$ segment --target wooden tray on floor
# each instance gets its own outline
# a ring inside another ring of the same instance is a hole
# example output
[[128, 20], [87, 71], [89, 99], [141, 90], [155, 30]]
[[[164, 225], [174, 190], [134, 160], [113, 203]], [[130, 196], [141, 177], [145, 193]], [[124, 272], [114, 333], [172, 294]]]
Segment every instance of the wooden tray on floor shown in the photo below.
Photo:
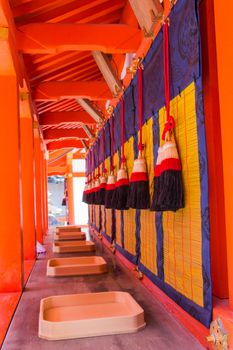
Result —
[[86, 234], [83, 232], [63, 231], [65, 232], [59, 231], [61, 232], [56, 232], [54, 235], [54, 240], [62, 241], [65, 240], [86, 240]]
[[77, 225], [70, 225], [66, 226], [57, 226], [56, 228], [56, 232], [62, 232], [67, 231], [71, 232], [76, 231], [76, 232], [81, 231], [81, 227]]
[[87, 337], [126, 333], [133, 333], [145, 327], [144, 312], [143, 310], [132, 297], [129, 293], [116, 291], [118, 292], [109, 292], [67, 295], [53, 296], [41, 300], [40, 306], [39, 323], [39, 337], [48, 340], [55, 340]]
[[63, 253], [82, 252], [91, 252], [95, 251], [95, 245], [93, 242], [89, 241], [55, 241], [53, 244], [53, 252], [56, 253]]
[[47, 267], [47, 276], [54, 277], [63, 276], [86, 275], [93, 275], [102, 274], [107, 272], [107, 263], [102, 257], [98, 256], [91, 256], [87, 257], [80, 257], [62, 258], [52, 259], [48, 260]]

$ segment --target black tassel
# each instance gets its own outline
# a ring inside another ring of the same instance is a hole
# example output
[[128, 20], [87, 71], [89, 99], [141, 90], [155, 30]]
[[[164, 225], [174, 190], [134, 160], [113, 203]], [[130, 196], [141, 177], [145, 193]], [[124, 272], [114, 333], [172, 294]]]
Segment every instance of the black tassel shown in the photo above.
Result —
[[147, 181], [137, 181], [135, 182], [131, 182], [129, 188], [129, 192], [127, 204], [128, 207], [136, 209], [146, 209], [150, 208], [150, 203], [149, 186], [149, 182]]
[[93, 203], [94, 199], [93, 196], [94, 198], [94, 194], [91, 190], [88, 196], [88, 204], [95, 204]]
[[113, 209], [124, 210], [129, 209], [127, 203], [129, 191], [129, 185], [124, 185], [122, 186], [117, 186], [115, 190], [112, 199], [112, 207]]
[[106, 188], [105, 193], [105, 207], [108, 208], [112, 208], [112, 199], [115, 189], [107, 190]]
[[176, 211], [184, 207], [184, 200], [182, 186], [182, 175], [181, 171], [171, 170], [167, 170], [162, 173], [159, 177], [154, 177], [154, 192], [152, 202], [151, 210], [160, 211]]
[[[87, 194], [85, 190], [83, 193], [82, 200], [82, 202], [87, 203], [88, 203], [87, 200]], [[63, 204], [62, 203], [62, 205], [63, 205]], [[64, 205], [65, 205], [65, 204], [64, 203]]]
[[105, 192], [105, 186], [104, 188], [100, 188], [98, 192], [98, 198], [97, 200], [99, 205], [104, 205], [105, 203], [105, 194], [106, 190]]

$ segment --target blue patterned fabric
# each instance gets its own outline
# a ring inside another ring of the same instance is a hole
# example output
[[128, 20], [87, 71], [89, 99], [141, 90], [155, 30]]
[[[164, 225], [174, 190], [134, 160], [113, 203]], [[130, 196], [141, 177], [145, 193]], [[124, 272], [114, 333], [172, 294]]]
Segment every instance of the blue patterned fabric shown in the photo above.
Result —
[[202, 84], [202, 80], [200, 76], [195, 82], [196, 94], [196, 104], [197, 126], [198, 137], [199, 159], [199, 166], [201, 185], [201, 203], [202, 225], [202, 266], [204, 286], [204, 303], [205, 307], [211, 312], [212, 308], [212, 289], [210, 267], [210, 233], [209, 214], [208, 175], [208, 170], [207, 151], [206, 146], [205, 125], [203, 103]]
[[[201, 203], [202, 225], [202, 260], [204, 288], [204, 307], [201, 307], [181, 294], [164, 282], [163, 257], [164, 252], [163, 245], [163, 213], [156, 213], [156, 237], [157, 267], [158, 275], [156, 276], [140, 263], [140, 210], [136, 211], [135, 219], [136, 223], [136, 239], [135, 256], [124, 249], [124, 213], [121, 214], [121, 241], [122, 247], [116, 244], [117, 248], [121, 254], [134, 264], [138, 264], [141, 270], [164, 292], [191, 315], [208, 327], [212, 316], [212, 291], [210, 271], [210, 259], [208, 189], [208, 175], [207, 156], [205, 136], [205, 126], [202, 95], [201, 56], [198, 11], [199, 0], [179, 0], [173, 8], [170, 16], [170, 49], [171, 71], [171, 99], [176, 96], [194, 81], [196, 90], [196, 105], [200, 176], [201, 180]], [[143, 124], [153, 115], [153, 145], [154, 161], [156, 161], [159, 139], [158, 111], [165, 105], [163, 78], [163, 34], [161, 30], [152, 44], [150, 49], [143, 62]], [[125, 142], [134, 135], [134, 159], [138, 154], [138, 139], [137, 134], [139, 130], [138, 115], [138, 100], [137, 73], [124, 94], [125, 108]], [[118, 103], [114, 113], [115, 150], [120, 154], [121, 138], [120, 107]], [[107, 122], [105, 128], [105, 142], [106, 146], [105, 159], [110, 155], [109, 122]]]

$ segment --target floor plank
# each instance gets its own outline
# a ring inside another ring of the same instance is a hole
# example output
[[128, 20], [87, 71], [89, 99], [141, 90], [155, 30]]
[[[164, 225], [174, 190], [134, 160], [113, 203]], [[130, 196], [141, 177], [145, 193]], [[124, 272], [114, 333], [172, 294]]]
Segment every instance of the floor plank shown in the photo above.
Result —
[[[79, 349], [86, 350], [119, 350], [117, 349], [127, 350], [132, 349], [137, 350], [141, 349], [152, 350], [163, 350], [167, 349], [198, 350], [204, 349], [195, 338], [186, 331], [164, 308], [136, 278], [121, 263], [118, 258], [113, 255], [97, 241], [97, 254], [103, 256], [109, 264], [109, 273], [101, 276], [70, 277], [50, 278], [46, 277], [46, 270], [47, 258], [60, 256], [51, 252], [52, 235], [48, 235], [46, 239], [46, 256], [42, 256], [36, 263], [27, 283], [26, 288], [23, 294], [4, 342], [2, 350], [75, 350]], [[135, 334], [128, 334], [107, 336], [69, 340], [53, 341], [48, 341], [38, 338], [38, 326], [39, 306], [41, 298], [54, 295], [93, 292], [110, 291], [113, 290], [120, 290], [129, 292], [143, 308], [145, 312], [145, 317], [147, 325], [145, 329]], [[62, 256], [78, 256], [78, 254], [62, 254]]]

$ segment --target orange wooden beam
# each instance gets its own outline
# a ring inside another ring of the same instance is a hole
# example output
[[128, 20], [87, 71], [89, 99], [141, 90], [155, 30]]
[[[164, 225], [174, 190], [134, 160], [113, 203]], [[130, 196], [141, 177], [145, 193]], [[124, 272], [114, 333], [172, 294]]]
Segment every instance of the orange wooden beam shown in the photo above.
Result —
[[[95, 0], [93, 1], [89, 1], [88, 8], [84, 13], [81, 8], [80, 12], [80, 6], [76, 6], [73, 10], [64, 12], [59, 16], [54, 16], [49, 22], [52, 23], [69, 23], [73, 22], [78, 23], [107, 23], [103, 21], [98, 22], [99, 18], [102, 18], [107, 15], [111, 15], [111, 13], [118, 10], [122, 11], [125, 4], [125, 0], [110, 0], [112, 1], [104, 0]], [[44, 22], [48, 22], [47, 20], [44, 20]], [[120, 17], [118, 15], [118, 20]]]
[[142, 39], [142, 32], [137, 28], [122, 24], [62, 24], [40, 23], [31, 24], [20, 26], [17, 32], [17, 45], [19, 50], [24, 53], [37, 54], [55, 53], [65, 51], [72, 51], [76, 50], [81, 51], [94, 50], [101, 51], [105, 53], [119, 53], [136, 52]]
[[55, 141], [49, 142], [47, 145], [47, 150], [56, 150], [60, 149], [75, 148], [82, 149], [83, 147], [81, 140], [73, 139], [65, 139], [67, 140]]
[[48, 22], [49, 18], [55, 19], [60, 23], [62, 19], [68, 21], [67, 19], [72, 16], [83, 12], [100, 4], [108, 2], [108, 0], [95, 0], [89, 1], [83, 0], [79, 0], [78, 7], [76, 1], [77, 0], [49, 0], [51, 1], [43, 0], [34, 0], [27, 3], [22, 2], [17, 6], [13, 8], [13, 13], [16, 18], [17, 23], [22, 21], [24, 24], [25, 22], [29, 23], [39, 18], [41, 22]]
[[[56, 72], [49, 74], [45, 76], [41, 79], [36, 80], [38, 79], [33, 80], [32, 85], [36, 85], [40, 83], [40, 81], [86, 81], [87, 79], [84, 79], [94, 73], [99, 73], [98, 76], [98, 81], [101, 77], [101, 75], [95, 63], [91, 61], [87, 60], [85, 60], [87, 61], [83, 64], [79, 66], [79, 64], [73, 64], [71, 69], [60, 69]], [[88, 79], [90, 80], [97, 80], [95, 79]]]
[[58, 54], [38, 56], [40, 57], [38, 58], [35, 57], [37, 56], [33, 56], [33, 65], [30, 67], [28, 67], [28, 72], [29, 76], [33, 76], [39, 72], [39, 73], [43, 72], [52, 71], [63, 65], [66, 66], [67, 63], [74, 62], [75, 60], [76, 64], [78, 64], [85, 59], [91, 56], [90, 52], [72, 52], [67, 51], [69, 52], [65, 52]]
[[43, 79], [47, 81], [52, 78], [54, 79], [52, 80], [61, 80], [56, 78], [59, 76], [67, 72], [68, 73], [66, 74], [71, 73], [74, 71], [82, 72], [84, 70], [88, 70], [91, 65], [92, 67], [95, 62], [91, 56], [86, 56], [85, 58], [81, 59], [77, 59], [69, 60], [71, 59], [64, 60], [58, 64], [59, 63], [55, 63], [51, 68], [47, 68], [41, 69], [38, 67], [37, 71], [33, 73], [33, 74], [30, 80], [33, 84], [38, 80]]
[[103, 100], [110, 99], [112, 96], [110, 91], [107, 85], [104, 81], [66, 81], [61, 82], [57, 81], [55, 82], [46, 82], [41, 84], [36, 87], [34, 94], [34, 100], [42, 101], [49, 100], [55, 100], [65, 98], [85, 98], [95, 100]]
[[66, 166], [66, 155], [65, 153], [64, 157], [58, 159], [51, 162], [49, 162], [49, 167], [51, 167], [60, 166], [58, 167]]
[[74, 101], [75, 101], [77, 106], [78, 106], [78, 103], [74, 100], [64, 99], [66, 100], [52, 101], [48, 100], [49, 103], [46, 105], [41, 107], [40, 103], [37, 107], [38, 114], [41, 114], [47, 112], [54, 112], [59, 110], [60, 112], [60, 108], [70, 108], [71, 104], [72, 106]]
[[87, 139], [88, 141], [88, 136], [86, 132], [85, 132], [83, 128], [79, 128], [75, 129], [53, 129], [45, 130], [43, 133], [44, 139], [47, 140], [56, 140], [62, 138], [70, 138], [83, 139]]
[[[38, 14], [45, 10], [52, 9], [55, 7], [56, 3], [60, 6], [62, 5], [60, 1], [54, 0], [49, 1], [49, 2], [46, 0], [34, 0], [36, 1], [31, 2], [33, 1], [22, 2], [17, 6], [13, 8], [13, 14], [16, 18], [24, 15], [28, 15], [34, 13]], [[69, 1], [64, 1], [64, 3], [68, 2]]]
[[59, 175], [65, 175], [67, 168], [66, 166], [49, 166], [48, 169], [48, 176]]
[[97, 122], [86, 112], [81, 110], [76, 112], [70, 111], [69, 112], [65, 111], [61, 112], [49, 112], [45, 113], [40, 116], [39, 121], [41, 126], [46, 125], [56, 125], [62, 123], [62, 124], [67, 123], [75, 123], [73, 122], [82, 123], [86, 125], [89, 124], [94, 124]]

